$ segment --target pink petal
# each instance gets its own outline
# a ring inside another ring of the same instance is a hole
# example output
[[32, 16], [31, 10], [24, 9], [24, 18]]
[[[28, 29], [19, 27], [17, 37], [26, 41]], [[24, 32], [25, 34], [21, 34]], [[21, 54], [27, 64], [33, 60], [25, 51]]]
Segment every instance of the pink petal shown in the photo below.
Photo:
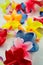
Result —
[[25, 59], [31, 62], [32, 64], [32, 58], [30, 53], [28, 52], [26, 52], [25, 55], [24, 59]]
[[23, 39], [18, 37], [18, 38], [15, 39], [14, 42], [15, 47], [19, 48], [23, 46], [22, 45], [24, 41]]
[[33, 47], [32, 42], [25, 42], [22, 47], [24, 47], [22, 48], [26, 51], [28, 51]]

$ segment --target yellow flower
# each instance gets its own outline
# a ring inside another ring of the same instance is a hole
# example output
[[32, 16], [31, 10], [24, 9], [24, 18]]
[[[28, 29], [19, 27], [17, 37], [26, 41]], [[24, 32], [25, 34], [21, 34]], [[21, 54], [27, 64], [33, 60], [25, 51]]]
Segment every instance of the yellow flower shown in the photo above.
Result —
[[42, 23], [41, 23], [38, 21], [33, 21], [33, 19], [32, 18], [28, 18], [26, 22], [26, 27], [25, 25], [26, 31], [27, 32], [35, 32], [36, 33], [38, 38], [39, 38], [43, 35], [36, 30], [40, 27], [42, 27]]
[[2, 26], [2, 28], [15, 30], [16, 29], [23, 30], [23, 28], [20, 22], [20, 21], [22, 18], [22, 14], [16, 14], [18, 13], [14, 10], [12, 14], [10, 15], [5, 15], [4, 17], [7, 22]]

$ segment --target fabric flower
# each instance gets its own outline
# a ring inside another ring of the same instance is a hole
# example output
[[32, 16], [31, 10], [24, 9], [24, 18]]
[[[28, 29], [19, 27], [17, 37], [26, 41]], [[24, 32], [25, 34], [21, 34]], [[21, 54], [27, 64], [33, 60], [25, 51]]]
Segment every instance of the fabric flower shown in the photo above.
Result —
[[37, 35], [36, 34], [32, 32], [24, 33], [23, 31], [19, 30], [16, 35], [16, 37], [19, 37], [24, 39], [24, 42], [31, 41], [33, 46], [31, 50], [29, 51], [31, 52], [35, 52], [39, 50], [39, 45], [37, 44], [38, 40]]
[[4, 17], [7, 22], [1, 27], [3, 28], [12, 30], [23, 29], [23, 28], [20, 22], [22, 18], [22, 14], [17, 14], [16, 10], [14, 10], [11, 15], [5, 15]]
[[12, 64], [17, 65], [32, 65], [32, 62], [31, 55], [28, 51], [32, 48], [32, 42], [25, 42], [24, 44], [24, 40], [21, 38], [17, 38], [14, 40], [14, 44], [13, 48], [12, 46], [10, 50], [6, 51], [5, 56], [6, 54], [6, 60], [4, 62], [5, 65], [14, 65]]
[[43, 26], [41, 22], [37, 21], [33, 21], [33, 19], [32, 18], [28, 18], [26, 22], [26, 25], [24, 26], [27, 32], [34, 32], [40, 40], [41, 37], [43, 36], [36, 30], [40, 27]]

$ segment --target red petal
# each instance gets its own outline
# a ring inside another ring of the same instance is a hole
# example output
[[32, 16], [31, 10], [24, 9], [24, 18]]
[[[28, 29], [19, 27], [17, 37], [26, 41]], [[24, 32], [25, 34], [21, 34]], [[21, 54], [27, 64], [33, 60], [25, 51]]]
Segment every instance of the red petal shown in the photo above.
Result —
[[17, 11], [21, 9], [21, 5], [19, 3], [16, 7], [16, 9]]
[[6, 53], [6, 61], [5, 59], [4, 64], [7, 64], [13, 61], [14, 59], [14, 58], [13, 54], [11, 50], [7, 51], [6, 51], [5, 55]]
[[3, 37], [7, 36], [7, 30], [5, 29], [1, 29], [0, 32], [0, 36]]
[[1, 47], [4, 43], [6, 39], [6, 37], [0, 37], [0, 45]]
[[19, 65], [31, 65], [33, 64], [29, 61], [24, 59], [22, 59]]
[[22, 48], [18, 48], [15, 52], [14, 50], [14, 59], [18, 60], [24, 58], [24, 50]]

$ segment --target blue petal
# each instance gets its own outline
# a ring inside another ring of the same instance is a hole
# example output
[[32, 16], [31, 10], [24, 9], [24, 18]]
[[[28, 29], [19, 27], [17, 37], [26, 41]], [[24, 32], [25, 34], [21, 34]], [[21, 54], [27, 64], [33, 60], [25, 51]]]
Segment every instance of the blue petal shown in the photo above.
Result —
[[26, 14], [22, 14], [22, 17], [21, 24], [24, 24], [25, 20], [26, 20], [28, 15]]
[[33, 33], [26, 33], [24, 37], [24, 38], [25, 43], [27, 41], [34, 41], [36, 39], [36, 35]]
[[39, 45], [37, 43], [33, 43], [33, 48], [29, 51], [32, 52], [37, 52], [39, 49]]
[[24, 11], [26, 7], [24, 3], [21, 3], [21, 7]]
[[16, 12], [19, 14], [23, 14], [22, 13], [20, 10]]
[[40, 12], [40, 16], [43, 17], [43, 12]]
[[17, 32], [16, 37], [24, 38], [24, 34], [21, 30]]

